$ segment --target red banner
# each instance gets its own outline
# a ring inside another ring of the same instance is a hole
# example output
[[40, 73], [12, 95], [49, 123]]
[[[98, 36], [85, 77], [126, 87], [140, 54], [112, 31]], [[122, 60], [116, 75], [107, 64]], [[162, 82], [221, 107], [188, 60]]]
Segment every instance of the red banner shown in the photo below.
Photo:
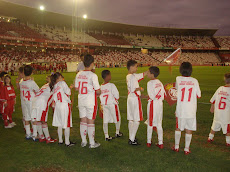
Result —
[[166, 92], [166, 96], [165, 99], [170, 106], [171, 106], [176, 103], [177, 99], [177, 91], [175, 85], [175, 83], [168, 83], [170, 84], [166, 84], [164, 87]]

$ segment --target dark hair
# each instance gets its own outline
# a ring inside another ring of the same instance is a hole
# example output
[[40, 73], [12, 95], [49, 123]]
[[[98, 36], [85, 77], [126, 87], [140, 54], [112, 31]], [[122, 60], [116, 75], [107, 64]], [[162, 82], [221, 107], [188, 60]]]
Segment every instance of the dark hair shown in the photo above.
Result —
[[19, 71], [20, 73], [24, 73], [24, 67], [22, 65], [20, 68], [19, 66]]
[[151, 66], [149, 69], [149, 71], [152, 75], [153, 73], [155, 78], [158, 77], [159, 73], [160, 75], [160, 71], [159, 68], [155, 66]]
[[88, 54], [87, 53], [84, 57], [84, 61], [83, 62], [85, 67], [89, 67], [93, 62], [94, 64], [94, 57], [92, 55]]
[[180, 72], [182, 76], [186, 76], [187, 77], [191, 76], [192, 72], [192, 64], [189, 62], [183, 62], [180, 67]]
[[7, 72], [4, 72], [4, 71], [0, 73], [0, 78], [3, 78], [4, 76], [5, 74], [6, 76]]
[[32, 74], [33, 70], [33, 69], [30, 65], [26, 65], [24, 68], [24, 75], [26, 76], [30, 76]]
[[80, 56], [80, 57], [84, 57], [84, 56], [83, 52]]
[[108, 70], [103, 70], [101, 74], [102, 78], [104, 79], [109, 75], [112, 73]]
[[131, 66], [135, 66], [133, 65], [137, 64], [137, 61], [133, 60], [129, 60], [127, 63], [127, 69], [129, 70]]
[[227, 73], [224, 75], [226, 84], [230, 84], [230, 73]]
[[60, 76], [63, 77], [61, 73], [57, 72], [53, 74], [52, 74], [50, 78], [50, 81], [49, 86], [51, 90], [52, 91], [54, 87], [54, 85], [55, 85], [57, 80]]
[[[4, 85], [6, 85], [6, 78], [9, 78], [11, 80], [11, 79], [10, 75], [6, 74], [5, 76], [4, 74]], [[12, 84], [10, 80], [10, 84], [12, 87]]]

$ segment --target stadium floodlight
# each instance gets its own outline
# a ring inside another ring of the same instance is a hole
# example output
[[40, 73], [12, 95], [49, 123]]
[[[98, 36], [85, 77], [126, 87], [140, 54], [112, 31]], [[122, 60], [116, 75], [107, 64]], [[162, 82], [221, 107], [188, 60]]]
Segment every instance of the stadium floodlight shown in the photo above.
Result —
[[83, 17], [85, 19], [87, 19], [87, 14], [84, 14]]
[[42, 11], [46, 8], [42, 5], [39, 7], [41, 11]]

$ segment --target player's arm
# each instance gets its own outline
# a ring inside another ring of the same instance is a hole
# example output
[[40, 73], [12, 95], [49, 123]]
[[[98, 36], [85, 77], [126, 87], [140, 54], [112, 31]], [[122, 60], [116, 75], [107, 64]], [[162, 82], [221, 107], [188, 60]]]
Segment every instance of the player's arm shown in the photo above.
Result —
[[119, 98], [119, 92], [116, 86], [113, 84], [112, 87], [112, 94], [117, 101]]
[[211, 104], [210, 112], [213, 113], [214, 113], [215, 107], [215, 105], [213, 104]]
[[34, 93], [36, 93], [40, 91], [39, 87], [34, 81], [33, 88]]
[[78, 76], [77, 74], [74, 82], [75, 83], [74, 86], [76, 91], [80, 91], [79, 90], [78, 86], [79, 87], [77, 76]]
[[71, 90], [66, 83], [67, 82], [62, 82], [62, 86], [65, 94], [69, 96], [71, 95]]
[[196, 87], [197, 93], [197, 98], [201, 98], [201, 92], [198, 81], [197, 80], [196, 85], [197, 89]]
[[96, 94], [98, 97], [101, 93], [100, 87], [98, 79], [98, 77], [95, 73], [92, 78], [93, 84], [93, 86], [96, 92]]

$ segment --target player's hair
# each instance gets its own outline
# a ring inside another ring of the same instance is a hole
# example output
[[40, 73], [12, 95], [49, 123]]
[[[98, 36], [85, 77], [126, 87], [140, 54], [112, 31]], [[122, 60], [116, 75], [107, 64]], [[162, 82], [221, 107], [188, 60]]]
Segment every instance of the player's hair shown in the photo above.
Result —
[[192, 72], [192, 64], [189, 62], [183, 62], [180, 66], [180, 72], [182, 76], [186, 76], [187, 77], [191, 76]]
[[149, 69], [149, 71], [152, 75], [153, 73], [155, 78], [158, 77], [159, 73], [160, 75], [160, 71], [159, 68], [155, 66], [151, 66]]
[[85, 67], [89, 67], [93, 62], [94, 64], [94, 57], [92, 55], [88, 54], [87, 53], [84, 57], [84, 61], [83, 62]]
[[33, 69], [30, 65], [26, 65], [24, 68], [24, 75], [26, 76], [30, 76], [32, 74], [33, 70]]
[[10, 86], [12, 86], [11, 79], [10, 75], [6, 74], [5, 76], [4, 74], [4, 85], [6, 85], [6, 78], [9, 78], [10, 80]]
[[108, 70], [103, 70], [101, 74], [102, 78], [104, 79], [109, 75], [112, 73]]
[[129, 60], [127, 63], [127, 69], [129, 70], [131, 66], [135, 66], [133, 65], [137, 64], [137, 61], [133, 60]]
[[225, 82], [226, 84], [230, 84], [230, 73], [226, 73], [224, 76], [225, 78]]
[[7, 72], [4, 72], [4, 71], [0, 73], [0, 78], [3, 78], [4, 76], [5, 74], [6, 76]]
[[60, 76], [63, 77], [61, 73], [57, 72], [53, 74], [52, 74], [50, 78], [51, 82], [50, 80], [49, 86], [51, 90], [52, 91], [54, 87], [55, 83], [56, 85], [57, 80]]
[[22, 65], [20, 68], [19, 66], [19, 71], [20, 73], [24, 73], [24, 67]]

